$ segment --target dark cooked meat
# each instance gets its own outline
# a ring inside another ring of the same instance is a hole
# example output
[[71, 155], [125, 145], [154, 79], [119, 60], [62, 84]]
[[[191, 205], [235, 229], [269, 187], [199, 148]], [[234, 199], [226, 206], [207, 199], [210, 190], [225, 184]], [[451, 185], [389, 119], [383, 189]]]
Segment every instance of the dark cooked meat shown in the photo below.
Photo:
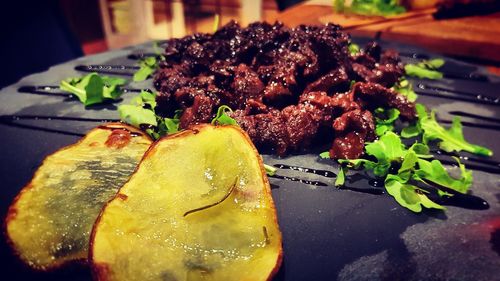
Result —
[[339, 158], [354, 159], [359, 157], [362, 153], [364, 148], [365, 140], [370, 141], [375, 138], [374, 131], [375, 127], [372, 114], [367, 110], [354, 109], [356, 110], [349, 111], [334, 120], [333, 126], [336, 136], [330, 149], [330, 154], [331, 158]]
[[356, 97], [364, 101], [365, 107], [373, 109], [380, 106], [388, 108], [395, 108], [399, 110], [402, 117], [412, 121], [416, 116], [415, 107], [414, 103], [408, 101], [405, 97], [390, 89], [384, 87], [378, 84], [373, 83], [369, 83], [357, 82], [353, 87], [353, 92]]
[[210, 122], [220, 105], [229, 105], [234, 111], [231, 115], [248, 134], [259, 149], [271, 149], [280, 155], [309, 148], [312, 144], [329, 140], [332, 144], [330, 154], [332, 158], [357, 158], [362, 154], [365, 142], [374, 140], [374, 120], [370, 111], [378, 107], [397, 108], [403, 117], [410, 120], [415, 118], [415, 107], [405, 97], [390, 89], [403, 74], [403, 67], [396, 51], [384, 50], [375, 42], [370, 43], [356, 55], [351, 55], [347, 49], [351, 39], [338, 25], [310, 26], [302, 25], [292, 29], [286, 27], [282, 24], [254, 23], [243, 29], [236, 22], [231, 22], [212, 34], [197, 34], [179, 39], [168, 40], [165, 45], [164, 59], [155, 77], [154, 84], [157, 90], [158, 113], [171, 117], [176, 109], [181, 109], [180, 127], [185, 128], [195, 123]]
[[322, 91], [330, 93], [335, 93], [345, 91], [349, 88], [349, 78], [344, 68], [340, 67], [337, 69], [335, 69], [317, 79], [317, 80], [309, 84], [304, 91], [304, 93], [315, 91]]

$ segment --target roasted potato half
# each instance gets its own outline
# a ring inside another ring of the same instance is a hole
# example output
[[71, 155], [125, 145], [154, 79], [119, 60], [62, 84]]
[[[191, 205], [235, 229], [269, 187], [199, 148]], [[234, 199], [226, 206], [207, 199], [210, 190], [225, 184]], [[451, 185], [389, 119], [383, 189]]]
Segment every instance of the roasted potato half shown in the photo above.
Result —
[[90, 258], [94, 275], [97, 280], [269, 280], [280, 266], [282, 253], [282, 238], [277, 222], [276, 212], [261, 157], [244, 131], [235, 126], [211, 126], [206, 123], [160, 140], [151, 147], [128, 182], [121, 188], [116, 197], [105, 206], [94, 227], [91, 240]]
[[120, 123], [108, 123], [92, 130], [77, 143], [64, 148], [47, 157], [38, 169], [30, 183], [22, 189], [10, 207], [6, 219], [6, 232], [11, 244], [21, 259], [33, 268], [43, 270], [53, 269], [69, 261], [87, 259], [90, 234], [92, 227], [104, 204], [110, 200], [127, 180], [152, 142], [148, 136], [134, 128]]

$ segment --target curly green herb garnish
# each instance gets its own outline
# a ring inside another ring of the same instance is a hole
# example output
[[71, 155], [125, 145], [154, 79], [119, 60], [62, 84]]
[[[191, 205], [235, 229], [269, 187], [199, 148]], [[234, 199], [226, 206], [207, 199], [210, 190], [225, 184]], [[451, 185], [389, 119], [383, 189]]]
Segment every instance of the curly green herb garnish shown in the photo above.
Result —
[[80, 77], [69, 78], [60, 82], [60, 89], [66, 92], [73, 94], [86, 106], [102, 103], [106, 101], [119, 99], [119, 98], [123, 92], [120, 87], [126, 83], [126, 79], [104, 76], [102, 76], [96, 73], [90, 73], [90, 74]]
[[228, 115], [226, 114], [233, 112], [231, 108], [229, 106], [223, 105], [218, 108], [216, 116], [212, 119], [211, 124], [214, 125], [238, 125], [236, 121]]
[[398, 109], [392, 108], [390, 109], [378, 108], [374, 110], [375, 124], [376, 122], [375, 132], [377, 136], [381, 136], [385, 134], [385, 132], [394, 130], [394, 122], [399, 118], [400, 112]]
[[462, 129], [462, 125], [460, 121], [460, 117], [456, 116], [453, 118], [451, 127], [447, 130], [437, 122], [434, 111], [431, 111], [430, 116], [426, 110], [419, 109], [419, 117], [418, 121], [423, 132], [423, 142], [425, 143], [436, 140], [441, 149], [447, 152], [457, 151], [456, 152], [464, 151], [483, 156], [492, 156], [493, 152], [487, 148], [467, 142], [464, 137]]
[[439, 79], [443, 78], [443, 74], [437, 70], [444, 65], [444, 60], [440, 59], [434, 59], [430, 60], [425, 60], [416, 64], [405, 64], [405, 69], [406, 75], [420, 78], [435, 79]]
[[403, 78], [395, 85], [390, 89], [392, 89], [397, 92], [405, 96], [408, 100], [412, 102], [416, 101], [417, 97], [418, 97], [414, 90], [412, 85], [407, 79]]
[[359, 45], [356, 44], [351, 42], [348, 46], [349, 53], [352, 55], [355, 55], [359, 53], [360, 52], [360, 48]]
[[138, 128], [142, 128], [147, 127], [146, 132], [154, 139], [158, 139], [163, 136], [177, 132], [179, 129], [180, 117], [181, 111], [176, 111], [173, 118], [165, 118], [157, 115], [154, 110], [156, 106], [155, 94], [147, 91], [141, 91], [140, 94], [132, 99], [131, 104], [127, 105], [121, 105], [117, 108], [120, 115], [120, 119], [124, 122]]
[[147, 57], [139, 61], [139, 63], [140, 69], [136, 72], [134, 73], [133, 77], [133, 81], [135, 82], [144, 81], [154, 73], [158, 67], [158, 63], [156, 58], [154, 57]]
[[[339, 163], [351, 168], [363, 168], [371, 172], [376, 176], [384, 178], [385, 187], [388, 193], [393, 196], [399, 204], [415, 212], [420, 212], [422, 207], [431, 208], [444, 209], [444, 207], [432, 201], [428, 196], [431, 193], [441, 196], [447, 194], [447, 190], [453, 190], [460, 193], [466, 193], [472, 182], [472, 173], [466, 170], [463, 164], [457, 160], [461, 173], [459, 178], [452, 177], [444, 167], [440, 161], [436, 160], [429, 161], [428, 158], [433, 157], [429, 154], [429, 149], [426, 144], [416, 143], [408, 148], [402, 143], [400, 137], [393, 132], [387, 131], [380, 139], [365, 146], [365, 153], [374, 159], [374, 161], [365, 159], [339, 160]], [[343, 183], [345, 170], [342, 167], [338, 177]], [[399, 169], [395, 172], [389, 169], [394, 166], [399, 166]], [[418, 182], [425, 186], [416, 185]]]
[[387, 16], [400, 14], [405, 12], [407, 10], [402, 6], [401, 6], [399, 1], [395, 0], [352, 0], [348, 1], [344, 0], [334, 0], [333, 3], [334, 10], [337, 12], [346, 13], [351, 13], [363, 15], [372, 15]]
[[272, 176], [274, 176], [275, 175], [277, 170], [276, 168], [266, 164], [264, 164], [264, 167], [267, 175]]

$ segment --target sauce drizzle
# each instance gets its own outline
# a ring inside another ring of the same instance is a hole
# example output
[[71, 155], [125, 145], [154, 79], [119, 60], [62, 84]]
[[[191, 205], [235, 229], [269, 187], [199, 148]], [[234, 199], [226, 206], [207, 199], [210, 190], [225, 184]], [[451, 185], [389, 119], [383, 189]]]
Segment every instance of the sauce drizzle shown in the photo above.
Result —
[[326, 170], [324, 170], [309, 168], [297, 166], [291, 166], [284, 164], [275, 164], [273, 166], [279, 169], [287, 169], [302, 172], [309, 173], [326, 177], [331, 178], [335, 178], [337, 175], [333, 172]]
[[328, 186], [328, 184], [318, 181], [311, 180], [307, 180], [293, 177], [283, 176], [275, 174], [275, 175], [268, 177], [279, 179], [291, 181], [295, 182], [299, 182], [305, 184], [316, 186]]
[[419, 91], [416, 92], [421, 95], [435, 97], [465, 101], [476, 103], [480, 103], [494, 105], [500, 105], [500, 98], [491, 96], [467, 92], [464, 91], [454, 90], [433, 86], [430, 86], [426, 84], [420, 83], [417, 86], [418, 89], [431, 91], [435, 93], [430, 93]]

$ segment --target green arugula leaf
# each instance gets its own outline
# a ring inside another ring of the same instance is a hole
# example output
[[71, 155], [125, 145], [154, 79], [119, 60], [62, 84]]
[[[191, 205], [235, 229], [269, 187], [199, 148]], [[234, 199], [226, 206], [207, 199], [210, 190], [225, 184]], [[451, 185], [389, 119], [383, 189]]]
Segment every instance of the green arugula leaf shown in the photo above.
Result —
[[118, 108], [121, 120], [137, 128], [141, 128], [141, 125], [149, 125], [146, 131], [152, 138], [157, 139], [165, 135], [178, 132], [180, 120], [181, 111], [177, 110], [173, 118], [164, 118], [155, 114], [155, 108], [157, 104], [155, 99], [156, 95], [153, 93], [146, 91], [141, 91], [141, 93], [132, 99], [130, 105], [120, 105]]
[[410, 138], [418, 136], [421, 132], [421, 130], [415, 125], [410, 125], [402, 129], [401, 134], [400, 132], [401, 137], [406, 138]]
[[430, 158], [434, 157], [430, 154], [430, 149], [426, 144], [420, 143], [416, 142], [418, 143], [414, 143], [409, 149], [409, 151], [413, 151], [417, 156], [419, 158]]
[[454, 195], [452, 194], [442, 190], [438, 189], [437, 192], [440, 197], [446, 196], [450, 197]]
[[358, 45], [354, 43], [350, 43], [348, 46], [349, 53], [352, 55], [355, 55], [359, 53], [360, 52], [360, 48], [359, 45]]
[[358, 169], [361, 167], [362, 167], [369, 170], [373, 170], [377, 164], [378, 163], [365, 159], [338, 159], [337, 161], [341, 164], [345, 165], [350, 168], [357, 169]]
[[386, 110], [383, 108], [377, 108], [374, 112], [375, 119], [376, 123], [375, 132], [377, 136], [381, 136], [383, 135], [388, 131], [393, 131], [394, 129], [394, 122], [398, 119], [400, 114], [399, 110], [393, 108]]
[[227, 112], [232, 112], [232, 110], [229, 106], [223, 105], [219, 107], [216, 115], [211, 122], [212, 125], [238, 125], [236, 121], [236, 120], [227, 115]]
[[400, 6], [398, 0], [354, 0], [350, 1], [342, 0], [334, 0], [333, 3], [334, 10], [338, 12], [345, 12], [358, 14], [363, 15], [378, 15], [387, 16], [403, 13], [407, 10], [402, 6]]
[[133, 80], [135, 82], [143, 81], [145, 80], [151, 75], [155, 72], [158, 67], [158, 65], [157, 61], [155, 57], [147, 57], [139, 61], [139, 63], [140, 69], [134, 73]]
[[440, 148], [447, 152], [460, 151], [466, 151], [475, 154], [485, 156], [492, 156], [493, 152], [489, 149], [478, 145], [471, 144], [464, 139], [461, 122], [459, 117], [453, 117], [452, 126], [447, 130], [437, 122], [434, 111], [433, 110], [429, 116], [426, 112], [418, 112], [420, 126], [424, 132], [423, 137], [423, 142], [428, 143], [429, 141], [438, 140]]
[[120, 119], [124, 122], [140, 129], [140, 125], [146, 124], [147, 125], [156, 126], [158, 125], [155, 113], [151, 109], [146, 109], [142, 107], [134, 105], [121, 105], [117, 108], [120, 115]]
[[[387, 175], [387, 174], [392, 162], [398, 162], [402, 161], [403, 157], [405, 156], [406, 152], [400, 138], [394, 132], [388, 132], [375, 142], [369, 143], [365, 146], [365, 150], [368, 155], [374, 156], [377, 160], [373, 169], [374, 174], [381, 177]], [[362, 164], [366, 167], [365, 163]]]
[[[464, 165], [457, 160], [461, 174], [459, 178], [452, 177], [444, 167], [440, 161], [436, 160], [428, 161], [427, 158], [432, 158], [429, 147], [423, 143], [415, 143], [407, 149], [403, 144], [399, 136], [393, 132], [387, 132], [379, 139], [366, 145], [365, 150], [366, 154], [376, 159], [376, 161], [372, 161], [365, 159], [338, 160], [339, 163], [346, 165], [350, 168], [358, 168], [362, 167], [373, 172], [374, 176], [385, 177], [385, 186], [389, 194], [393, 196], [399, 204], [415, 212], [420, 212], [422, 207], [429, 208], [443, 209], [445, 208], [430, 200], [425, 193], [430, 192], [410, 183], [413, 182], [426, 184], [430, 188], [436, 190], [438, 195], [441, 196], [449, 194], [445, 188], [449, 188], [461, 193], [466, 193], [472, 182], [472, 172], [466, 170]], [[399, 169], [396, 174], [389, 172], [390, 165], [400, 163]], [[339, 171], [340, 182], [345, 181], [345, 171]]]
[[114, 100], [118, 99], [121, 95], [122, 93], [122, 89], [121, 91], [120, 86], [124, 85], [126, 82], [126, 80], [122, 78], [113, 77], [105, 76], [100, 76], [104, 85], [102, 94], [104, 98], [112, 99]]
[[174, 115], [173, 118], [157, 118], [161, 119], [160, 126], [160, 131], [161, 135], [170, 134], [171, 134], [175, 133], [179, 131], [180, 117], [182, 113], [182, 111], [180, 110], [176, 110]]
[[341, 165], [337, 176], [334, 184], [336, 187], [341, 186], [343, 186], [345, 183], [345, 168]]
[[405, 68], [405, 73], [410, 76], [412, 76], [420, 78], [435, 79], [441, 79], [443, 78], [443, 74], [441, 72], [434, 70], [427, 69], [423, 67], [416, 65], [411, 64], [407, 64], [404, 68]]
[[405, 96], [409, 101], [414, 102], [418, 97], [418, 96], [413, 89], [413, 87], [411, 83], [406, 79], [401, 79], [397, 84], [392, 87], [393, 90]]
[[319, 154], [320, 158], [325, 159], [330, 159], [330, 155], [329, 151], [325, 151]]
[[141, 106], [141, 107], [146, 105], [150, 108], [153, 109], [156, 107], [155, 94], [151, 92], [142, 90], [139, 95], [136, 96], [131, 99], [131, 103], [132, 105]]
[[102, 103], [104, 99], [103, 92], [104, 84], [102, 80], [102, 78], [97, 75], [90, 75], [87, 84], [84, 88], [86, 93], [86, 99], [84, 103], [86, 106], [89, 105], [95, 104]]
[[277, 169], [275, 167], [265, 164], [264, 163], [264, 167], [267, 175], [272, 176], [274, 176], [276, 173]]
[[422, 181], [423, 180], [430, 181], [437, 184], [454, 190], [461, 193], [465, 194], [468, 190], [472, 183], [473, 178], [471, 171], [467, 171], [462, 163], [456, 158], [461, 172], [461, 176], [458, 180], [450, 176], [440, 161], [436, 160], [429, 161], [421, 159], [418, 159], [418, 163], [419, 169], [415, 170], [415, 174], [414, 179]]
[[427, 112], [425, 106], [421, 104], [417, 103], [415, 106], [418, 118], [418, 121], [413, 124], [406, 127], [402, 129], [401, 133], [401, 137], [406, 138], [416, 137], [422, 133], [421, 122], [427, 116]]
[[418, 160], [417, 154], [413, 151], [410, 150], [405, 156], [400, 168], [398, 171], [398, 176], [406, 182], [410, 179], [412, 171], [414, 167]]
[[423, 190], [413, 185], [407, 183], [403, 180], [397, 176], [393, 175], [388, 175], [385, 181], [385, 187], [388, 193], [395, 198], [395, 199], [401, 206], [405, 207], [414, 212], [422, 212], [422, 207], [439, 209], [444, 210], [446, 208], [432, 201], [425, 195]]
[[91, 73], [82, 77], [69, 78], [60, 82], [60, 89], [73, 94], [86, 106], [101, 103], [107, 100], [117, 100], [121, 95], [123, 91], [119, 88], [126, 83], [126, 79], [101, 76], [96, 73]]
[[423, 61], [416, 64], [406, 64], [404, 68], [407, 75], [416, 77], [420, 78], [435, 79], [439, 79], [443, 78], [443, 74], [436, 70], [444, 64], [444, 60], [440, 59], [432, 59], [434, 60]]
[[[61, 81], [60, 84], [60, 89], [66, 92], [72, 93], [74, 95], [81, 101], [79, 102], [85, 103], [86, 99], [86, 93], [84, 88], [88, 82], [88, 78], [87, 77], [85, 82], [80, 81], [84, 79], [80, 79], [70, 78], [71, 79]], [[81, 87], [77, 87], [77, 86], [80, 82], [85, 84], [85, 86]]]
[[438, 59], [424, 60], [422, 63], [426, 65], [428, 69], [437, 69], [443, 66], [445, 62], [443, 59], [442, 59], [436, 58]]

